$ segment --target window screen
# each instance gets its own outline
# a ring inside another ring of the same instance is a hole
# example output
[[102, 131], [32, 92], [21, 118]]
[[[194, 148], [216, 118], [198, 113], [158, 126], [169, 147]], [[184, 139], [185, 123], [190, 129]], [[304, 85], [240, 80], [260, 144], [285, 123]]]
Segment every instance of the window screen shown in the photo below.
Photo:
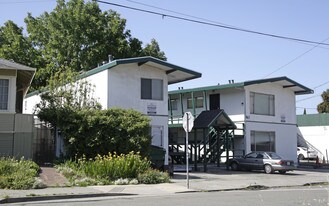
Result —
[[7, 79], [0, 79], [0, 110], [7, 110], [8, 108], [8, 103], [9, 87], [9, 80]]

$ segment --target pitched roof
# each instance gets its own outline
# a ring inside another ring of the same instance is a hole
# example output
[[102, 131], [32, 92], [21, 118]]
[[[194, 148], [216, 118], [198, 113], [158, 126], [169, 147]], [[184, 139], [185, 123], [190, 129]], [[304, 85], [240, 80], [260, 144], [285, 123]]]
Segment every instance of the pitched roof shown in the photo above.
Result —
[[219, 90], [233, 88], [242, 88], [246, 86], [258, 84], [268, 83], [272, 82], [280, 85], [284, 88], [288, 88], [292, 90], [293, 90], [296, 95], [305, 94], [309, 94], [313, 93], [313, 90], [305, 86], [294, 81], [287, 77], [283, 76], [283, 77], [270, 78], [266, 79], [261, 79], [242, 82], [227, 84], [211, 86], [194, 88], [192, 89], [187, 89], [170, 91], [169, 94], [175, 94], [202, 91]]
[[203, 128], [216, 127], [222, 129], [236, 129], [236, 126], [223, 109], [218, 109], [220, 110], [210, 110], [201, 112], [194, 121], [194, 128], [199, 129]]
[[149, 56], [145, 57], [130, 58], [124, 59], [117, 59], [110, 62], [94, 69], [86, 72], [80, 75], [80, 78], [84, 78], [100, 72], [109, 69], [113, 68], [119, 65], [128, 64], [137, 64], [138, 66], [147, 65], [160, 69], [165, 71], [168, 77], [168, 84], [172, 84], [201, 77], [203, 75], [202, 74], [182, 67], [175, 65], [159, 59], [152, 57]]
[[17, 70], [17, 90], [23, 90], [24, 95], [26, 94], [31, 83], [33, 79], [36, 69], [11, 61], [3, 59], [0, 58], [0, 69], [11, 70]]

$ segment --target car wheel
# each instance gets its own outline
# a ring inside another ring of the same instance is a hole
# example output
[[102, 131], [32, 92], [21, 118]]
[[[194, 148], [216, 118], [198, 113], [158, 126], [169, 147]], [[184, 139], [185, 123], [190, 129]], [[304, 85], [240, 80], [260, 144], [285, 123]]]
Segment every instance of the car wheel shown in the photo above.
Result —
[[231, 169], [235, 171], [237, 171], [239, 168], [238, 164], [235, 162], [234, 161], [231, 165]]
[[264, 164], [264, 169], [265, 173], [270, 174], [274, 172], [272, 166], [267, 164], [265, 166]]
[[280, 170], [279, 173], [282, 174], [286, 174], [286, 171], [282, 170], [284, 171]]
[[299, 154], [298, 156], [298, 160], [303, 160], [304, 159], [304, 155], [303, 154]]

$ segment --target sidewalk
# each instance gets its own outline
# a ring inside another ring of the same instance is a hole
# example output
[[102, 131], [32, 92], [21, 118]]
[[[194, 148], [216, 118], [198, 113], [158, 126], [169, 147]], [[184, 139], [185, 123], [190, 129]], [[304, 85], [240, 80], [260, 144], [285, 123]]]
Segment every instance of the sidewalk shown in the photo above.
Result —
[[116, 185], [100, 186], [78, 187], [49, 187], [44, 189], [28, 190], [0, 190], [0, 203], [6, 203], [30, 201], [50, 200], [59, 199], [79, 198], [88, 197], [115, 196], [140, 195], [154, 196], [165, 195], [172, 195], [178, 193], [204, 191], [220, 191], [240, 189], [244, 189], [250, 187], [254, 187], [262, 186], [271, 188], [276, 187], [306, 186], [315, 183], [320, 183], [325, 185], [325, 187], [329, 187], [329, 170], [325, 169], [319, 169], [297, 170], [284, 175], [276, 174], [266, 174], [262, 172], [238, 172], [221, 169], [211, 170], [211, 168], [209, 173], [197, 172], [190, 173], [190, 188], [187, 190], [186, 183], [186, 177], [185, 173], [176, 173], [172, 179], [172, 183], [151, 185]]

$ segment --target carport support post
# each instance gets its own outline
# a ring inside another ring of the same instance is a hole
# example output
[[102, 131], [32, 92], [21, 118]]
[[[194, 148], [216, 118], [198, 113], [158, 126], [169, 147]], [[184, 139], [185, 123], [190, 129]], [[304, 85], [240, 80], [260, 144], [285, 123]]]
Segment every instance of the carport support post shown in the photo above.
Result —
[[220, 144], [219, 139], [220, 141], [219, 133], [219, 129], [216, 129], [216, 134], [217, 132], [216, 137], [216, 149], [217, 163], [217, 167], [220, 167], [220, 160], [221, 156], [220, 151]]
[[197, 156], [198, 158], [197, 153], [197, 148], [198, 150], [197, 145], [197, 129], [194, 129], [194, 169], [195, 171], [199, 170], [197, 168]]
[[[228, 141], [229, 137], [228, 129], [226, 126], [225, 136], [225, 140], [226, 154], [226, 162], [228, 162], [229, 156], [229, 147], [228, 149], [229, 143], [229, 139]], [[226, 165], [226, 169], [228, 170], [229, 169], [229, 165], [227, 163]]]
[[206, 130], [204, 127], [203, 132], [203, 138], [204, 148], [204, 152], [203, 156], [204, 154], [203, 164], [204, 168], [204, 172], [207, 172], [207, 154], [206, 139]]

